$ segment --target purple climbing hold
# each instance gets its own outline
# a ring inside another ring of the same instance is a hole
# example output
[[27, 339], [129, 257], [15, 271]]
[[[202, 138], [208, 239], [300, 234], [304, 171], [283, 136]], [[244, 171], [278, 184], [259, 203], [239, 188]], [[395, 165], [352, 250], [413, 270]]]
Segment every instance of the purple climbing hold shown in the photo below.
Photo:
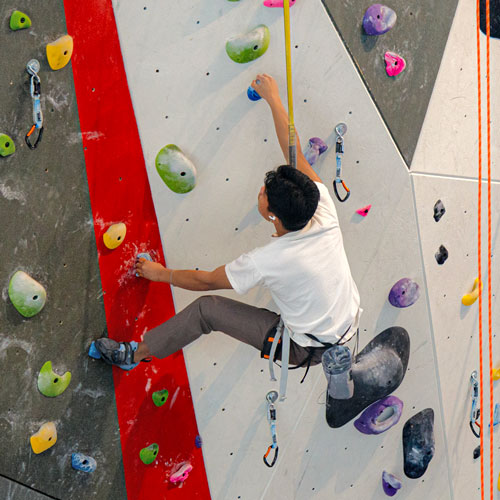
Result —
[[409, 307], [417, 301], [419, 297], [419, 285], [414, 281], [409, 278], [403, 278], [394, 284], [390, 291], [388, 298], [389, 302], [395, 307], [402, 308]]
[[353, 423], [357, 430], [364, 434], [375, 435], [383, 433], [398, 423], [402, 414], [403, 402], [395, 396], [388, 396], [374, 403], [364, 410], [358, 419]]
[[394, 496], [397, 492], [403, 486], [400, 480], [392, 474], [391, 474], [383, 470], [382, 479], [382, 483], [384, 491], [387, 496]]
[[371, 35], [371, 36], [384, 34], [394, 27], [397, 17], [395, 11], [385, 5], [379, 4], [374, 4], [366, 10], [363, 20], [363, 27], [367, 35]]
[[304, 155], [311, 166], [317, 161], [318, 157], [328, 149], [328, 147], [325, 142], [321, 139], [317, 137], [314, 137], [309, 140], [308, 146], [304, 152]]
[[202, 440], [201, 436], [197, 435], [195, 439], [195, 444], [196, 448], [201, 448], [202, 446]]

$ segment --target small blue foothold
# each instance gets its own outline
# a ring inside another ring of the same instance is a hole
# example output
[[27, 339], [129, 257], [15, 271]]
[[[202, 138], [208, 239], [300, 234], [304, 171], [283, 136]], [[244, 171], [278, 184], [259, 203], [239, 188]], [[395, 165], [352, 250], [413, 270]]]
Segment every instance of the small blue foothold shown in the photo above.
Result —
[[196, 448], [201, 448], [202, 446], [202, 440], [201, 436], [197, 435], [195, 439], [195, 444]]
[[95, 342], [93, 341], [89, 349], [88, 355], [93, 358], [96, 359], [101, 359], [101, 355], [99, 351], [97, 349], [95, 345]]
[[261, 99], [262, 98], [250, 85], [247, 90], [247, 94], [248, 98], [252, 101], [257, 101]]
[[80, 453], [72, 453], [71, 458], [72, 467], [76, 470], [84, 472], [90, 473], [95, 471], [97, 465], [95, 459], [89, 456], [84, 455]]
[[[139, 253], [136, 258], [137, 259], [143, 258], [147, 260], [152, 262], [153, 260], [149, 253]], [[139, 277], [139, 275], [136, 271], [135, 276], [138, 277]]]

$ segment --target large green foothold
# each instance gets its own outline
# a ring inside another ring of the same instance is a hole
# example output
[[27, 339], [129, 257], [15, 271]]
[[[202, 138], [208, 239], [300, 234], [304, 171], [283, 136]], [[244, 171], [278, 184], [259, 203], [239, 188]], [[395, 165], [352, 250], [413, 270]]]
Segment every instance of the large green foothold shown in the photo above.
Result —
[[0, 156], [4, 156], [2, 157], [8, 156], [14, 153], [15, 151], [15, 145], [13, 141], [8, 135], [1, 133], [0, 134]]
[[55, 373], [52, 369], [52, 365], [51, 361], [47, 361], [42, 367], [39, 373], [38, 380], [38, 389], [45, 397], [54, 397], [58, 396], [64, 392], [68, 386], [71, 380], [71, 372], [65, 372], [62, 376]]
[[195, 187], [196, 181], [196, 169], [192, 162], [185, 156], [178, 146], [172, 144], [168, 144], [158, 152], [155, 160], [156, 168], [160, 176], [167, 186], [173, 191], [180, 194], [189, 192]]
[[18, 30], [31, 27], [31, 21], [29, 17], [25, 14], [19, 11], [15, 10], [12, 14], [10, 20], [10, 26], [11, 30]]
[[260, 25], [251, 31], [245, 34], [233, 37], [226, 42], [226, 51], [229, 57], [234, 61], [238, 63], [246, 63], [254, 60], [263, 55], [266, 51], [270, 42], [270, 32], [267, 26], [263, 25]]
[[159, 449], [159, 445], [156, 443], [154, 443], [145, 448], [141, 449], [140, 454], [140, 458], [143, 463], [147, 465], [151, 464], [156, 459]]
[[38, 314], [43, 308], [46, 302], [46, 292], [43, 286], [23, 271], [17, 271], [10, 280], [8, 291], [9, 297], [12, 303], [19, 313], [28, 318]]
[[161, 407], [167, 401], [168, 395], [168, 390], [164, 389], [164, 390], [155, 391], [152, 395], [152, 398], [154, 403], [157, 407]]

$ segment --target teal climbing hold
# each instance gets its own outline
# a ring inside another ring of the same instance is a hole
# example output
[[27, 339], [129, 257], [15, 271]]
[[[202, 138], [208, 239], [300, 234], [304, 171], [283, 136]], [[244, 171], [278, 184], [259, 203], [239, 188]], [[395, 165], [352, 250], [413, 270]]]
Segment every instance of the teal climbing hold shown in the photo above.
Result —
[[0, 134], [0, 156], [4, 156], [2, 157], [8, 156], [14, 153], [15, 151], [15, 145], [13, 141], [8, 135], [1, 133]]
[[155, 163], [158, 173], [167, 186], [173, 191], [180, 194], [186, 193], [192, 190], [196, 184], [196, 169], [192, 162], [186, 157], [179, 147], [173, 144], [169, 144], [160, 150], [156, 157]]
[[46, 302], [46, 292], [43, 286], [23, 271], [17, 271], [10, 280], [8, 291], [9, 297], [12, 303], [19, 313], [28, 318], [36, 315], [42, 310]]
[[234, 61], [238, 63], [246, 63], [254, 60], [260, 57], [267, 51], [270, 41], [270, 32], [267, 26], [263, 25], [259, 25], [248, 33], [235, 36], [226, 41], [226, 51], [229, 57]]
[[151, 464], [156, 458], [159, 450], [159, 446], [156, 442], [140, 450], [140, 458], [143, 463], [147, 465]]
[[39, 373], [38, 380], [38, 389], [45, 397], [54, 397], [58, 396], [64, 392], [68, 386], [71, 380], [71, 373], [66, 371], [63, 375], [59, 375], [52, 370], [52, 365], [51, 361], [47, 361], [42, 367]]
[[12, 14], [10, 20], [10, 26], [11, 30], [18, 30], [28, 28], [31, 26], [31, 20], [27, 15], [22, 12], [15, 10]]
[[161, 407], [167, 401], [168, 395], [169, 395], [168, 390], [164, 389], [164, 390], [155, 391], [152, 395], [152, 398], [154, 403], [157, 407]]

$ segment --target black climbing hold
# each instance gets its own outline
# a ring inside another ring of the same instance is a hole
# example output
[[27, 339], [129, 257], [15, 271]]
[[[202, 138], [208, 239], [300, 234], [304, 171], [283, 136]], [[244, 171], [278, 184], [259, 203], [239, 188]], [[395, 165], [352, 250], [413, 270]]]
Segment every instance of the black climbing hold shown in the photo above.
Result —
[[445, 213], [446, 211], [444, 205], [441, 200], [439, 200], [435, 203], [434, 208], [434, 214], [433, 216], [435, 221], [438, 222]]
[[327, 394], [326, 417], [328, 425], [333, 428], [338, 428], [346, 424], [371, 404], [389, 395], [399, 387], [406, 373], [409, 359], [410, 347], [410, 339], [406, 330], [400, 327], [392, 327], [385, 330], [378, 335], [358, 354], [352, 367], [352, 376], [354, 384], [354, 392], [352, 398], [343, 400], [331, 398]]
[[481, 449], [480, 445], [479, 445], [474, 449], [473, 454], [473, 458], [476, 459], [480, 457]]
[[438, 252], [436, 252], [435, 257], [438, 264], [441, 265], [445, 263], [445, 262], [448, 258], [448, 252], [446, 248], [442, 245], [439, 248]]
[[[490, 36], [496, 38], [500, 38], [500, 2], [497, 0], [490, 0]], [[480, 0], [480, 28], [483, 33], [486, 34], [486, 0]]]
[[433, 459], [435, 448], [434, 431], [433, 427], [434, 421], [434, 410], [428, 407], [407, 420], [404, 426], [402, 436], [403, 440], [404, 470], [406, 476], [413, 479], [419, 478], [426, 472], [429, 462]]

